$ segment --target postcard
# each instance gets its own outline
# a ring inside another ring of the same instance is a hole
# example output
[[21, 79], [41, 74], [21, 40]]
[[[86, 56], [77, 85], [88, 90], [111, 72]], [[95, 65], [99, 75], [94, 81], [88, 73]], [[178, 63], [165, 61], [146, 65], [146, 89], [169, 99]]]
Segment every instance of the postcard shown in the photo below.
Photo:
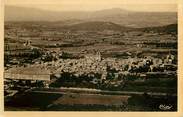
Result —
[[2, 11], [1, 20], [2, 26], [1, 31], [2, 57], [2, 87], [2, 117], [19, 116], [111, 116], [147, 116], [145, 117], [158, 116], [183, 117], [181, 94], [182, 76], [182, 60], [181, 56], [182, 34], [182, 21], [183, 11], [181, 1], [171, 0], [75, 0], [3, 0], [1, 6]]

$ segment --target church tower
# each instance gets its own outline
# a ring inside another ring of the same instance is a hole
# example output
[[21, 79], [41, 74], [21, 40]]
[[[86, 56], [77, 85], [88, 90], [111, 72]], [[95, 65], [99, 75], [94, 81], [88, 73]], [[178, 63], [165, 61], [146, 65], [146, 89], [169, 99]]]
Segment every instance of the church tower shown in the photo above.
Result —
[[101, 54], [99, 50], [97, 53], [97, 58], [100, 62], [101, 60]]

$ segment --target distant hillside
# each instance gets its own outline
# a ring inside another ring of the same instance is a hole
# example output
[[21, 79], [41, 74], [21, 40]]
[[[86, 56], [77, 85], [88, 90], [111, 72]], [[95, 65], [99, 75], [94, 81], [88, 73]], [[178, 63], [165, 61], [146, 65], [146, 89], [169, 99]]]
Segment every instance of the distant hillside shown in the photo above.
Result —
[[121, 31], [126, 31], [132, 29], [130, 28], [121, 26], [111, 22], [104, 22], [95, 21], [91, 22], [86, 22], [73, 25], [65, 27], [64, 28], [64, 29], [75, 30], [79, 30], [94, 31], [101, 31], [106, 30]]
[[5, 21], [53, 21], [60, 22], [62, 23], [58, 25], [68, 25], [85, 22], [96, 21], [109, 22], [113, 22], [113, 23], [129, 27], [136, 27], [136, 28], [160, 26], [167, 25], [175, 23], [177, 23], [177, 13], [175, 12], [137, 12], [129, 11], [122, 9], [118, 8], [108, 9], [97, 11], [90, 12], [78, 11], [49, 11], [32, 8], [28, 8], [11, 6], [5, 6]]
[[74, 19], [79, 20], [84, 18], [85, 16], [86, 18], [87, 12], [73, 11], [63, 11], [65, 12], [51, 11], [44, 10], [33, 8], [19, 7], [11, 6], [5, 6], [5, 21], [62, 21]]
[[147, 32], [151, 31], [161, 33], [175, 34], [177, 34], [178, 29], [178, 25], [176, 24], [171, 24], [169, 25], [157, 27], [151, 27], [143, 28], [142, 30]]

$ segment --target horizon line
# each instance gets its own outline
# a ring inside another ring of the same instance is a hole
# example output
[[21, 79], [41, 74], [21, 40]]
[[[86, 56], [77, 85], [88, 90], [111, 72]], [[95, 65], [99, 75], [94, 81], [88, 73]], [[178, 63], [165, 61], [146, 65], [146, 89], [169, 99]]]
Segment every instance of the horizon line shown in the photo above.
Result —
[[[33, 9], [42, 11], [57, 12], [95, 12], [107, 10], [112, 10], [117, 9], [130, 12], [163, 12], [161, 13], [166, 12], [164, 13], [168, 12], [177, 13], [177, 8], [176, 6], [176, 10], [157, 10], [153, 11], [152, 9], [152, 11], [148, 10], [131, 10], [126, 8], [114, 7], [109, 8], [97, 9], [93, 10], [95, 9], [89, 10], [84, 9], [86, 10], [67, 10], [69, 9], [65, 10], [59, 10], [47, 9], [35, 7], [28, 6], [24, 5], [25, 6], [21, 5], [23, 6], [17, 5], [8, 5], [6, 4], [4, 8], [11, 7], [23, 8], [28, 9]], [[155, 5], [170, 5], [168, 4], [152, 4]], [[150, 5], [152, 8], [152, 5], [148, 4], [142, 4], [143, 6]], [[129, 4], [129, 6], [134, 6], [131, 4]], [[54, 4], [49, 5], [51, 6]], [[35, 5], [38, 6], [38, 5], [39, 4]], [[174, 5], [176, 5], [175, 3]]]

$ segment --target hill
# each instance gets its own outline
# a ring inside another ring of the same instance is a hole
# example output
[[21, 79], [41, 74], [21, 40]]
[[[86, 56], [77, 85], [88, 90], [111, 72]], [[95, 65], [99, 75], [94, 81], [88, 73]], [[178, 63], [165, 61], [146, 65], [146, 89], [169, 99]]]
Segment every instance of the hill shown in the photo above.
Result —
[[147, 32], [151, 31], [159, 33], [163, 33], [172, 34], [177, 34], [178, 29], [178, 25], [176, 24], [171, 24], [169, 25], [157, 27], [151, 27], [143, 28], [142, 30]]
[[117, 24], [110, 22], [94, 21], [90, 21], [92, 22], [86, 22], [73, 25], [69, 26], [63, 27], [64, 29], [73, 30], [78, 30], [93, 31], [101, 31], [106, 30], [121, 31], [126, 31], [132, 29], [130, 28], [121, 26]]

